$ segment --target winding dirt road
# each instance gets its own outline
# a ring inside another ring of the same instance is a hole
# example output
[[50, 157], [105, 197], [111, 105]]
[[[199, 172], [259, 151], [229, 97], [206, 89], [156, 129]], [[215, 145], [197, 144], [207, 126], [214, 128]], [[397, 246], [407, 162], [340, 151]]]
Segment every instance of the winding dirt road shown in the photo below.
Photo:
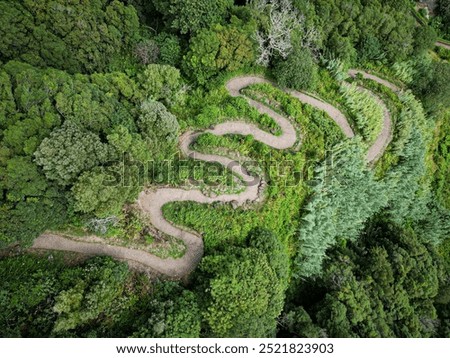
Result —
[[[235, 161], [224, 156], [200, 153], [190, 149], [190, 145], [194, 142], [201, 133], [210, 133], [218, 136], [229, 134], [252, 135], [254, 139], [276, 149], [282, 150], [292, 147], [298, 140], [296, 130], [289, 120], [261, 103], [246, 97], [247, 102], [261, 113], [266, 114], [273, 118], [280, 128], [282, 134], [277, 137], [260, 129], [255, 125], [238, 121], [231, 121], [219, 124], [213, 128], [200, 132], [189, 131], [180, 136], [180, 149], [183, 154], [194, 159], [209, 162], [216, 162], [228, 168], [235, 174], [241, 178], [245, 185], [245, 190], [238, 194], [225, 194], [214, 197], [207, 196], [197, 189], [191, 190], [172, 188], [159, 188], [142, 191], [139, 195], [138, 202], [141, 209], [149, 214], [150, 221], [154, 227], [166, 234], [183, 240], [186, 246], [186, 254], [180, 259], [162, 259], [146, 251], [98, 243], [75, 241], [69, 238], [54, 234], [44, 233], [35, 240], [32, 248], [36, 249], [55, 250], [76, 252], [91, 255], [106, 255], [131, 262], [143, 265], [166, 276], [176, 279], [184, 278], [195, 269], [203, 255], [203, 240], [200, 236], [176, 227], [164, 218], [162, 211], [164, 205], [171, 202], [190, 201], [207, 204], [215, 202], [232, 203], [235, 207], [243, 204], [260, 200], [265, 183], [261, 177], [250, 175], [245, 168]], [[324, 102], [305, 93], [290, 90], [286, 92], [301, 101], [325, 112], [333, 119], [347, 137], [353, 137], [354, 133], [343, 113], [329, 103]], [[370, 162], [381, 156], [390, 140], [391, 122], [389, 112], [380, 98], [376, 97], [384, 112], [383, 130], [368, 152], [366, 159]], [[242, 96], [241, 90], [249, 85], [259, 83], [271, 83], [267, 80], [257, 76], [241, 76], [232, 79], [225, 85], [231, 96]], [[399, 90], [396, 86], [375, 76], [361, 72], [366, 77], [388, 86], [390, 89]], [[349, 75], [354, 76], [360, 71], [351, 70]]]
[[435, 44], [436, 46], [445, 48], [449, 50], [450, 50], [450, 45], [446, 43], [438, 41]]

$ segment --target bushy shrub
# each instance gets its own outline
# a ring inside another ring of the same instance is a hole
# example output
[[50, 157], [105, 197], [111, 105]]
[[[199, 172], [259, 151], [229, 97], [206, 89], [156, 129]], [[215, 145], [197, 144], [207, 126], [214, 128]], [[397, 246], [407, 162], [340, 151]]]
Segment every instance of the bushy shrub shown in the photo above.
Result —
[[299, 48], [295, 48], [293, 52], [288, 56], [286, 60], [279, 60], [275, 65], [273, 71], [274, 76], [277, 80], [277, 81], [281, 86], [298, 90], [313, 90], [316, 84], [317, 78], [317, 67], [309, 50]]

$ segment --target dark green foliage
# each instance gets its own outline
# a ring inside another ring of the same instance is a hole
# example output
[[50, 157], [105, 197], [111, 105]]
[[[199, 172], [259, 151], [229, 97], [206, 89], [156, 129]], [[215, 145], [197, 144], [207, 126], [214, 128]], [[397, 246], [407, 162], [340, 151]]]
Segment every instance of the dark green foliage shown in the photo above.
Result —
[[123, 57], [124, 53], [135, 43], [139, 36], [139, 24], [135, 9], [131, 6], [126, 6], [120, 1], [111, 1], [99, 0], [91, 1], [87, 4], [79, 1], [72, 2], [48, 0], [39, 0], [35, 1], [0, 1], [0, 23], [9, 25], [0, 28], [0, 60], [5, 61], [16, 59], [41, 67], [48, 66], [66, 70], [72, 73], [89, 73], [106, 70], [115, 57]]
[[414, 91], [421, 99], [425, 108], [429, 111], [435, 112], [444, 107], [448, 107], [448, 100], [450, 97], [450, 64], [446, 62], [434, 62], [423, 63], [420, 67], [417, 68], [417, 72], [412, 85]]
[[415, 54], [420, 55], [427, 51], [429, 49], [433, 48], [435, 43], [437, 39], [437, 35], [435, 30], [431, 27], [416, 27], [415, 41], [414, 50]]
[[29, 255], [0, 259], [0, 272], [3, 278], [0, 287], [0, 337], [7, 337], [135, 337], [198, 337], [200, 330], [200, 318], [195, 295], [174, 282], [167, 282], [151, 284], [144, 275], [132, 274], [128, 271], [126, 264], [116, 262], [109, 258], [95, 258], [77, 266], [67, 266], [59, 253], [43, 258]]
[[446, 35], [448, 38], [450, 35], [450, 1], [448, 0], [438, 0], [438, 12], [442, 20], [442, 30]]
[[276, 62], [273, 71], [274, 76], [277, 80], [277, 81], [281, 86], [298, 90], [314, 90], [318, 76], [317, 71], [317, 67], [309, 50], [300, 48], [295, 48], [293, 52], [288, 56], [286, 60], [280, 60]]
[[366, 60], [386, 59], [392, 62], [407, 58], [412, 52], [415, 45], [415, 20], [410, 12], [409, 2], [389, 2], [378, 0], [373, 1], [321, 0], [315, 0], [314, 3], [317, 17], [316, 21], [323, 35], [324, 43], [324, 48], [333, 57], [337, 57], [347, 62], [353, 62], [356, 58], [355, 48], [357, 48], [361, 59]]
[[155, 37], [155, 40], [159, 47], [159, 63], [165, 64], [173, 66], [177, 66], [181, 59], [181, 49], [180, 42], [179, 38], [173, 35], [166, 33], [162, 32]]
[[376, 221], [367, 226], [361, 238], [347, 247], [337, 248], [330, 252], [330, 258], [325, 265], [321, 278], [303, 289], [305, 293], [312, 292], [316, 302], [308, 302], [308, 297], [297, 296], [299, 300], [305, 302], [308, 312], [316, 326], [304, 319], [305, 313], [297, 317], [298, 308], [288, 314], [293, 332], [302, 336], [317, 335], [317, 327], [321, 328], [328, 337], [430, 337], [436, 334], [439, 323], [433, 301], [438, 293], [442, 270], [435, 251], [429, 245], [424, 245], [414, 232], [383, 221]]
[[72, 268], [64, 266], [63, 262], [58, 258], [54, 260], [41, 259], [34, 256], [22, 256], [15, 258], [4, 259], [0, 261], [0, 271], [3, 278], [0, 292], [0, 337], [46, 337], [54, 335], [71, 335], [74, 331], [83, 332], [96, 323], [101, 316], [104, 324], [120, 316], [122, 310], [127, 309], [132, 301], [132, 296], [125, 292], [125, 284], [130, 278], [126, 265], [117, 263], [108, 258], [96, 258], [81, 266]]
[[380, 60], [384, 58], [385, 54], [382, 48], [380, 41], [374, 35], [368, 34], [361, 38], [359, 43], [358, 48], [361, 60], [362, 61]]
[[360, 39], [358, 48], [361, 60], [361, 61], [380, 60], [385, 57], [380, 40], [376, 36], [369, 34]]
[[40, 195], [35, 198], [31, 197], [25, 200], [13, 203], [6, 201], [2, 201], [0, 209], [0, 248], [19, 242], [24, 246], [29, 246], [34, 239], [45, 230], [55, 228], [66, 220], [66, 213], [67, 209], [66, 200], [56, 188], [50, 186], [44, 195]]
[[183, 289], [179, 284], [172, 282], [166, 282], [158, 285], [146, 309], [152, 313], [144, 324], [133, 335], [133, 337], [175, 338], [195, 338], [200, 336], [200, 313], [197, 302], [197, 298], [191, 291]]
[[319, 338], [326, 337], [326, 332], [322, 329], [316, 324], [314, 324], [311, 318], [304, 308], [300, 306], [293, 309], [284, 314], [280, 322], [280, 331], [279, 335], [283, 337], [283, 336], [296, 338], [311, 337]]
[[204, 28], [208, 28], [212, 25], [222, 23], [227, 14], [227, 10], [233, 5], [233, 0], [192, 0], [188, 1], [182, 0], [155, 0], [154, 4], [157, 10], [163, 14], [167, 25], [170, 28], [178, 30], [182, 34], [191, 33], [195, 33]]
[[65, 272], [58, 278], [67, 285], [54, 297], [53, 310], [57, 315], [53, 330], [54, 334], [59, 334], [77, 329], [89, 324], [100, 316], [109, 317], [112, 319], [120, 314], [122, 309], [126, 309], [131, 302], [125, 295], [125, 284], [129, 274], [126, 264], [119, 264], [109, 259], [97, 259], [88, 263], [78, 275], [74, 272]]

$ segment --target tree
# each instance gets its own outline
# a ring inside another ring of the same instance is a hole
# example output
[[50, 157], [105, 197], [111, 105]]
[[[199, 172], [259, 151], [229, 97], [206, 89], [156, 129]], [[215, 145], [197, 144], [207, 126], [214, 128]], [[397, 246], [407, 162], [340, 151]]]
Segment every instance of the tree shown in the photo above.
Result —
[[85, 171], [78, 179], [71, 189], [74, 201], [74, 210], [78, 212], [87, 213], [92, 213], [101, 218], [119, 214], [123, 206], [127, 199], [132, 199], [134, 191], [131, 186], [125, 186], [122, 181], [118, 181], [114, 178], [110, 178], [107, 171], [97, 171]]
[[77, 2], [68, 4], [63, 1], [38, 0], [33, 2], [27, 1], [16, 2], [0, 1], [0, 22], [11, 24], [8, 30], [0, 29], [0, 45], [1, 59], [5, 61], [15, 59], [24, 61], [36, 66], [48, 66], [66, 70], [72, 73], [92, 73], [96, 71], [105, 71], [118, 57], [122, 59], [137, 41], [139, 36], [139, 24], [137, 15], [133, 6], [125, 6], [121, 1], [92, 1], [88, 5]]
[[256, 248], [233, 248], [222, 254], [204, 257], [200, 265], [200, 276], [204, 284], [200, 294], [204, 299], [203, 317], [205, 321], [207, 335], [215, 337], [269, 337], [275, 334], [276, 319], [281, 312], [283, 301], [283, 289], [268, 261], [267, 256]]
[[438, 3], [438, 12], [440, 16], [442, 19], [442, 27], [444, 32], [448, 35], [450, 35], [450, 1], [448, 0], [439, 0]]
[[[0, 260], [0, 272], [3, 278], [0, 290], [0, 335], [10, 337], [49, 337], [53, 336], [68, 337], [80, 336], [85, 337], [112, 335], [118, 324], [127, 326], [126, 315], [138, 299], [136, 286], [137, 282], [132, 280], [126, 264], [116, 262], [106, 257], [96, 257], [84, 263], [68, 267], [60, 255], [54, 253], [44, 258], [33, 255], [21, 255]], [[114, 332], [122, 336], [127, 335], [125, 327], [121, 326], [121, 332]], [[142, 280], [141, 276], [137, 281]]]
[[107, 160], [107, 150], [105, 145], [101, 142], [99, 137], [94, 134], [84, 131], [70, 121], [65, 121], [61, 128], [54, 129], [49, 137], [44, 139], [35, 153], [35, 159], [37, 164], [41, 166], [47, 178], [61, 185], [67, 185], [73, 183], [74, 179], [81, 173]]
[[416, 28], [416, 30], [414, 47], [414, 51], [416, 55], [420, 55], [424, 53], [428, 50], [433, 48], [437, 39], [437, 33], [432, 27], [428, 26], [424, 26], [422, 27], [420, 26]]
[[312, 319], [303, 307], [296, 307], [283, 315], [280, 323], [281, 337], [303, 337], [301, 338], [316, 337], [325, 338], [327, 333], [317, 325], [313, 323]]
[[320, 273], [322, 263], [326, 256], [326, 250], [341, 240], [347, 240], [352, 241], [356, 240], [366, 221], [383, 207], [387, 205], [388, 198], [384, 189], [384, 184], [375, 180], [373, 173], [367, 166], [363, 149], [359, 140], [352, 140], [337, 145], [333, 148], [325, 162], [320, 165], [316, 172], [316, 177], [313, 184], [311, 200], [305, 205], [305, 214], [302, 218], [302, 222], [299, 229], [298, 255], [295, 259], [295, 274], [302, 276], [312, 276]]
[[299, 90], [313, 90], [316, 84], [318, 75], [317, 71], [317, 67], [309, 50], [300, 48], [295, 48], [293, 52], [284, 60], [276, 62], [273, 72], [276, 79], [281, 86]]
[[127, 267], [124, 263], [118, 264], [109, 258], [107, 259], [95, 259], [88, 263], [80, 276], [72, 278], [70, 288], [60, 291], [55, 298], [55, 302], [52, 310], [58, 315], [53, 330], [54, 333], [66, 332], [87, 324], [98, 318], [101, 315], [112, 316], [120, 313], [120, 309], [124, 309], [127, 304], [126, 300], [117, 301], [124, 295], [124, 284], [128, 277], [129, 273]]
[[378, 38], [372, 34], [368, 34], [361, 38], [358, 48], [360, 57], [362, 61], [378, 60], [382, 60], [385, 56], [385, 52], [383, 52], [382, 45]]
[[154, 38], [159, 47], [159, 53], [160, 57], [159, 62], [162, 64], [173, 66], [177, 66], [181, 59], [181, 47], [179, 38], [171, 34], [165, 33], [166, 32], [161, 32]]
[[185, 72], [195, 79], [200, 84], [204, 84], [212, 77], [216, 75], [221, 71], [234, 71], [251, 64], [254, 60], [254, 53], [252, 44], [249, 33], [243, 25], [235, 19], [232, 25], [226, 26], [217, 25], [211, 29], [206, 29], [199, 32], [196, 36], [191, 39], [188, 52], [184, 59], [184, 64]]
[[175, 116], [169, 112], [165, 106], [162, 103], [150, 100], [148, 100], [143, 102], [141, 106], [139, 119], [137, 124], [144, 137], [151, 141], [156, 139], [165, 142], [169, 142], [173, 143], [176, 140], [179, 128], [179, 125]]
[[222, 23], [227, 14], [227, 12], [233, 4], [233, 0], [193, 0], [189, 1], [181, 0], [156, 0], [154, 3], [156, 9], [164, 15], [167, 22], [171, 28], [178, 30], [182, 34], [195, 33], [204, 28], [208, 28], [212, 25]]
[[146, 39], [136, 44], [134, 48], [134, 55], [139, 61], [142, 65], [146, 65], [157, 62], [160, 54], [160, 50], [157, 44], [154, 40], [150, 39]]
[[[301, 290], [315, 297], [314, 305], [309, 304], [308, 297], [296, 296], [300, 303], [305, 302], [304, 308], [311, 317], [313, 325], [309, 322], [307, 331], [299, 331], [317, 336], [317, 326], [330, 337], [431, 337], [437, 333], [438, 323], [434, 300], [438, 293], [442, 269], [435, 250], [430, 246], [421, 242], [420, 238], [411, 229], [404, 229], [382, 218], [376, 218], [367, 225], [359, 240], [345, 246], [337, 247], [330, 251], [323, 273], [317, 281], [312, 280]], [[293, 329], [305, 321], [304, 314], [296, 317], [295, 313], [302, 310], [301, 306], [292, 311], [289, 323]]]
[[185, 289], [175, 282], [163, 282], [158, 284], [151, 300], [146, 308], [150, 313], [146, 321], [133, 335], [133, 337], [172, 338], [198, 338], [200, 334], [201, 323], [199, 318], [201, 317], [196, 297], [194, 293]]
[[156, 101], [162, 101], [169, 106], [174, 104], [181, 100], [183, 95], [182, 88], [181, 78], [179, 70], [173, 67], [167, 65], [151, 64], [146, 66], [145, 70], [138, 75], [139, 85], [142, 92], [146, 96], [141, 99], [150, 98]]
[[318, 35], [315, 28], [306, 28], [304, 16], [292, 4], [291, 0], [278, 0], [269, 2], [265, 0], [255, 0], [250, 2], [256, 17], [266, 13], [268, 24], [263, 29], [256, 31], [254, 36], [258, 46], [258, 58], [256, 62], [263, 66], [268, 66], [273, 56], [281, 57], [285, 60], [293, 48], [292, 37], [296, 31], [300, 35], [300, 42], [302, 46], [310, 50], [314, 49]]
[[415, 93], [421, 98], [425, 108], [429, 111], [435, 112], [447, 105], [447, 100], [450, 95], [450, 64], [445, 62], [439, 62], [433, 61], [422, 63], [418, 66], [417, 65], [416, 74], [412, 86]]
[[249, 233], [247, 239], [249, 246], [257, 249], [266, 254], [269, 262], [269, 264], [274, 271], [280, 284], [284, 284], [286, 288], [289, 277], [289, 258], [286, 249], [275, 234], [267, 229], [257, 228]]

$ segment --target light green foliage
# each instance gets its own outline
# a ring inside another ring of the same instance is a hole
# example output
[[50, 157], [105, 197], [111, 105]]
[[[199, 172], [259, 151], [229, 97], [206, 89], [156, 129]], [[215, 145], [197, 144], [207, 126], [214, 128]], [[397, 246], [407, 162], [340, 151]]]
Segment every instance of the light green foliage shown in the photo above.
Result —
[[47, 178], [56, 182], [61, 185], [67, 185], [73, 183], [73, 180], [82, 172], [100, 164], [107, 160], [107, 150], [105, 145], [101, 143], [100, 138], [94, 134], [84, 131], [70, 121], [66, 121], [61, 128], [55, 129], [50, 135], [50, 137], [44, 139], [35, 153], [36, 163], [41, 166]]
[[317, 66], [315, 63], [309, 50], [300, 48], [295, 48], [293, 52], [288, 56], [286, 60], [281, 60], [277, 61], [273, 70], [274, 77], [276, 78], [278, 83], [282, 86], [298, 90], [313, 90], [315, 87], [317, 79]]
[[305, 207], [305, 213], [299, 228], [299, 239], [298, 250], [300, 254], [295, 261], [295, 271], [297, 275], [309, 276], [319, 274], [326, 249], [334, 245], [340, 240], [355, 240], [363, 227], [366, 220], [379, 210], [382, 206], [386, 205], [387, 199], [383, 191], [383, 185], [375, 180], [365, 160], [361, 143], [353, 140], [335, 146], [324, 163], [317, 168], [311, 200]]
[[212, 25], [222, 23], [226, 15], [228, 10], [233, 4], [232, 0], [191, 0], [187, 1], [183, 0], [155, 0], [154, 4], [157, 10], [162, 13], [168, 26], [179, 31], [182, 34], [191, 33], [195, 33], [204, 28], [208, 28]]
[[138, 76], [138, 80], [141, 90], [145, 97], [142, 99], [150, 98], [156, 101], [162, 101], [170, 106], [182, 100], [183, 96], [181, 79], [179, 70], [173, 67], [166, 65], [150, 64]]
[[350, 110], [358, 130], [361, 134], [364, 140], [369, 144], [373, 143], [379, 134], [383, 125], [384, 117], [383, 109], [375, 98], [370, 93], [363, 89], [359, 88], [355, 85], [349, 85], [344, 82], [341, 86], [340, 90], [343, 95], [346, 105]]
[[191, 39], [188, 52], [184, 59], [184, 70], [190, 77], [195, 78], [198, 83], [204, 85], [212, 77], [216, 75], [221, 71], [234, 71], [249, 65], [254, 61], [255, 57], [252, 43], [250, 39], [250, 31], [245, 26], [235, 19], [231, 25], [225, 26], [218, 25], [210, 29], [204, 29]]
[[139, 37], [139, 24], [135, 9], [131, 6], [126, 6], [120, 1], [107, 1], [99, 0], [91, 1], [87, 4], [77, 1], [69, 3], [65, 1], [51, 0], [38, 0], [36, 1], [0, 1], [0, 23], [11, 25], [0, 30], [0, 59], [4, 61], [15, 59], [24, 61], [36, 66], [49, 66], [66, 70], [72, 73], [89, 73], [106, 70], [113, 58], [124, 54]]
[[434, 140], [438, 143], [434, 155], [434, 160], [436, 165], [435, 182], [435, 186], [438, 200], [448, 209], [450, 209], [450, 186], [448, 178], [450, 177], [450, 112], [444, 113], [440, 122], [439, 132], [439, 136]]
[[410, 84], [413, 80], [414, 72], [413, 64], [414, 65], [412, 61], [406, 61], [402, 62], [398, 62], [394, 64], [393, 64], [392, 68], [394, 72], [395, 77], [402, 81], [402, 82], [406, 84]]
[[87, 213], [92, 213], [99, 217], [104, 217], [120, 213], [124, 202], [128, 199], [133, 199], [134, 189], [132, 186], [125, 186], [122, 182], [118, 182], [113, 178], [111, 178], [105, 170], [99, 172], [95, 171], [86, 171], [81, 175], [71, 189], [74, 201], [74, 210], [78, 212]]
[[427, 171], [425, 159], [428, 143], [430, 139], [430, 124], [426, 120], [422, 106], [409, 91], [399, 97], [403, 107], [397, 118], [396, 129], [393, 141], [393, 151], [400, 161], [396, 166], [389, 171], [384, 179], [390, 202], [389, 211], [393, 218], [397, 222], [401, 222], [407, 218], [416, 219], [423, 217], [426, 212], [426, 205], [428, 197], [430, 181], [425, 178]]
[[84, 272], [77, 278], [71, 282], [71, 287], [60, 292], [55, 298], [53, 309], [57, 316], [53, 332], [58, 333], [72, 330], [83, 325], [87, 324], [96, 319], [101, 315], [111, 316], [120, 313], [120, 309], [125, 309], [127, 301], [121, 297], [124, 293], [124, 284], [128, 276], [128, 271], [125, 264], [118, 264], [111, 260], [105, 260], [105, 264], [100, 266], [94, 261], [90, 263], [84, 268]]
[[139, 119], [137, 125], [144, 137], [148, 140], [152, 141], [156, 139], [162, 142], [173, 142], [176, 140], [179, 128], [179, 125], [175, 116], [169, 112], [163, 104], [159, 102], [149, 100], [143, 102], [141, 106]]

